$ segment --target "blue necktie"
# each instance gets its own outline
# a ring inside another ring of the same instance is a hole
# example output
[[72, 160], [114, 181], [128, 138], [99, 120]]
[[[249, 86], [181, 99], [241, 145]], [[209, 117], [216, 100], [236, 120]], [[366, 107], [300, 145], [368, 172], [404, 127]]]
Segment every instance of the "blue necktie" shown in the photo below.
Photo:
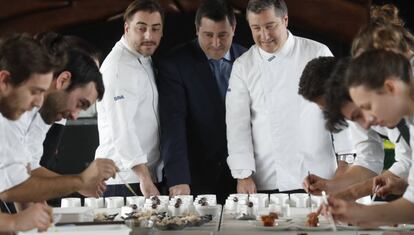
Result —
[[228, 86], [228, 82], [225, 76], [224, 71], [222, 71], [222, 67], [223, 59], [218, 60], [210, 59], [210, 62], [212, 66], [214, 75], [219, 89], [221, 95], [224, 100]]

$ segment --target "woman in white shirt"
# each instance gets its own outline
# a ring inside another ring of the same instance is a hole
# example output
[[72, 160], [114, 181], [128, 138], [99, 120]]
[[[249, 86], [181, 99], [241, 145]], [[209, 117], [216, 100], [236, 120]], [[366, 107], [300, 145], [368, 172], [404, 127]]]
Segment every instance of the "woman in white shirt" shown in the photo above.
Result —
[[[371, 50], [363, 53], [351, 62], [347, 72], [347, 84], [350, 95], [356, 105], [361, 108], [362, 112], [375, 118], [378, 124], [390, 128], [395, 127], [402, 117], [406, 118], [412, 134], [414, 130], [414, 88], [412, 66], [404, 55], [385, 50]], [[362, 226], [374, 226], [383, 224], [414, 223], [414, 169], [411, 167], [408, 179], [409, 185], [402, 198], [387, 204], [367, 206], [332, 198], [329, 199], [329, 209], [335, 219], [348, 222]], [[374, 190], [379, 191], [384, 186], [384, 182], [380, 180], [374, 180]], [[411, 144], [412, 144], [414, 136], [411, 134]]]

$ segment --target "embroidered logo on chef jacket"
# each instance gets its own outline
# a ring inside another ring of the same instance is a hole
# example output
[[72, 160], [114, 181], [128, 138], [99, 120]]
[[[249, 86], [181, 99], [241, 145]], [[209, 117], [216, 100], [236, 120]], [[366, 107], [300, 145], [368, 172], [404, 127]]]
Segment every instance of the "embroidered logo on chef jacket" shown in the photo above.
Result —
[[268, 58], [268, 62], [272, 62], [271, 61], [276, 58], [276, 56], [274, 54], [272, 57]]
[[120, 96], [115, 96], [114, 99], [114, 101], [119, 101], [117, 100], [125, 99], [123, 95], [118, 95]]

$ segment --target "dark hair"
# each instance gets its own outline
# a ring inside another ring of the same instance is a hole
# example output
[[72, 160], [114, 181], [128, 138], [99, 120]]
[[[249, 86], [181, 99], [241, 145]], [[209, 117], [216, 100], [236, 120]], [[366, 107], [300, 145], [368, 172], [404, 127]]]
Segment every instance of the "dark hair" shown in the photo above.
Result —
[[299, 84], [299, 88], [298, 93], [306, 99], [310, 101], [315, 101], [315, 99], [324, 95], [325, 91], [324, 86], [336, 64], [338, 59], [334, 57], [318, 57], [308, 62], [304, 69], [300, 78]]
[[352, 101], [349, 95], [348, 90], [346, 86], [345, 75], [350, 62], [350, 58], [346, 57], [338, 60], [329, 78], [325, 84], [324, 89], [325, 87], [324, 101], [325, 99], [324, 117], [326, 121], [325, 125], [328, 130], [332, 132], [338, 132], [348, 126], [347, 122], [344, 117], [341, 111], [342, 107], [347, 103]]
[[105, 92], [102, 76], [97, 66], [93, 60], [90, 56], [80, 51], [76, 50], [71, 50], [67, 52], [68, 56], [68, 61], [66, 65], [64, 70], [59, 72], [67, 71], [71, 73], [71, 80], [70, 84], [66, 90], [69, 91], [73, 90], [76, 88], [84, 86], [91, 82], [95, 83], [98, 96], [98, 100], [101, 100]]
[[410, 63], [406, 57], [401, 54], [381, 49], [375, 49], [377, 50], [366, 51], [352, 61], [349, 66], [346, 75], [346, 84], [348, 88], [362, 85], [373, 90], [381, 89], [383, 87], [385, 80], [393, 76], [397, 77], [407, 84], [411, 84], [412, 70]]
[[399, 10], [395, 5], [391, 4], [386, 4], [381, 6], [379, 5], [375, 5], [371, 6], [370, 13], [370, 21], [373, 22], [380, 22], [384, 24], [386, 23], [390, 23], [396, 25], [404, 26], [404, 22], [399, 15]]
[[56, 69], [56, 65], [47, 52], [38, 42], [28, 35], [24, 34], [14, 34], [3, 38], [0, 42], [0, 70], [6, 70], [10, 72], [11, 76], [11, 83], [16, 86], [28, 80], [32, 74], [44, 74], [52, 72]]
[[164, 13], [163, 9], [159, 3], [157, 1], [153, 0], [136, 0], [129, 4], [129, 5], [125, 11], [123, 18], [124, 18], [124, 22], [130, 21], [134, 14], [139, 11], [143, 11], [153, 13], [153, 12], [157, 12], [161, 15], [161, 19], [164, 20]]
[[205, 0], [199, 7], [197, 10], [195, 18], [195, 23], [197, 28], [199, 27], [201, 23], [201, 19], [204, 17], [214, 21], [217, 22], [225, 20], [227, 18], [231, 26], [234, 26], [236, 22], [235, 15], [233, 9], [229, 3], [225, 0]]
[[246, 8], [246, 17], [249, 12], [252, 12], [256, 14], [262, 13], [261, 12], [270, 8], [274, 7], [276, 15], [277, 16], [282, 17], [288, 14], [288, 9], [286, 4], [284, 0], [249, 0], [249, 1]]
[[54, 59], [61, 62], [63, 67], [66, 62], [67, 58], [66, 54], [68, 50], [79, 50], [89, 55], [94, 59], [101, 60], [101, 54], [99, 50], [98, 50], [87, 41], [79, 37], [72, 35], [63, 35], [53, 32], [47, 32], [41, 33], [36, 35], [35, 38], [50, 52], [51, 56], [56, 57]]

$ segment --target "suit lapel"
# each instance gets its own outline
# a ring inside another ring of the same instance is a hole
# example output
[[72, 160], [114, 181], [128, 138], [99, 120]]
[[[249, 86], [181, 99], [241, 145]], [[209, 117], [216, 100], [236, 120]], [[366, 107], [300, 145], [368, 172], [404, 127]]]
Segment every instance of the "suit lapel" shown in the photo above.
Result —
[[210, 99], [213, 107], [224, 107], [224, 103], [221, 97], [218, 86], [215, 79], [210, 67], [208, 60], [204, 53], [201, 49], [196, 41], [193, 41], [193, 45], [194, 51], [196, 55], [195, 68], [195, 74], [194, 79], [198, 79], [200, 83], [205, 90], [208, 95], [206, 98]]

